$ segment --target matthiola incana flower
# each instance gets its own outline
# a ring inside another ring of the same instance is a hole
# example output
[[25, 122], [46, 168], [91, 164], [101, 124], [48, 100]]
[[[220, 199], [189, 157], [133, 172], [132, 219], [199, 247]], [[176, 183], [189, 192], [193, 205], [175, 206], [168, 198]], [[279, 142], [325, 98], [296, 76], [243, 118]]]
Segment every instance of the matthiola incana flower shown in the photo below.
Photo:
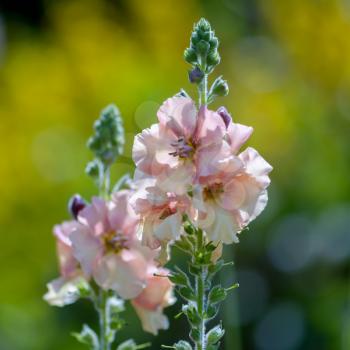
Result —
[[[95, 158], [87, 165], [86, 172], [98, 187], [98, 195], [92, 198], [91, 203], [87, 203], [80, 195], [76, 194], [69, 200], [68, 211], [73, 219], [55, 226], [53, 231], [56, 238], [60, 277], [47, 284], [48, 291], [43, 298], [51, 305], [60, 306], [71, 304], [81, 298], [90, 299], [98, 313], [99, 323], [99, 332], [96, 332], [85, 323], [80, 333], [72, 333], [77, 340], [94, 350], [137, 350], [150, 346], [150, 343], [137, 345], [133, 339], [126, 340], [115, 348], [113, 344], [117, 333], [125, 324], [119, 314], [124, 311], [125, 300], [130, 300], [142, 322], [143, 329], [154, 334], [168, 327], [168, 320], [163, 313], [164, 308], [173, 303], [172, 292], [173, 285], [168, 278], [166, 270], [158, 269], [156, 259], [160, 252], [143, 245], [137, 234], [140, 226], [140, 217], [131, 206], [131, 198], [133, 185], [129, 174], [125, 174], [120, 180], [115, 183], [112, 191], [110, 184], [110, 169], [113, 163], [123, 151], [124, 139], [123, 123], [118, 108], [114, 105], [110, 105], [101, 112], [101, 116], [94, 124], [94, 135], [88, 140], [88, 147], [93, 151]], [[162, 273], [164, 277], [156, 277], [155, 273]]]
[[249, 138], [253, 131], [251, 127], [234, 122], [224, 106], [215, 111], [207, 107], [218, 97], [226, 96], [229, 91], [228, 83], [220, 75], [208, 88], [208, 76], [220, 61], [218, 50], [219, 42], [206, 19], [201, 19], [194, 27], [189, 45], [184, 54], [185, 60], [190, 64], [189, 79], [191, 83], [198, 85], [199, 97], [198, 106], [182, 89], [180, 94], [166, 100], [157, 112], [158, 122], [143, 131], [135, 137], [133, 149], [133, 159], [136, 165], [135, 180], [136, 190], [131, 200], [131, 204], [140, 217], [140, 229], [142, 243], [153, 249], [161, 248], [161, 253], [158, 259], [161, 264], [167, 261], [163, 258], [169, 258], [169, 246], [174, 245], [190, 256], [189, 269], [194, 281], [182, 271], [178, 269], [172, 272], [169, 278], [176, 286], [178, 292], [188, 305], [183, 305], [181, 314], [187, 315], [191, 328], [190, 336], [194, 344], [194, 348], [187, 342], [182, 340], [172, 346], [164, 346], [175, 349], [218, 350], [224, 331], [220, 324], [207, 332], [206, 323], [216, 315], [218, 310], [217, 304], [224, 299], [229, 291], [237, 287], [237, 283], [227, 289], [219, 285], [211, 287], [213, 276], [225, 265], [221, 259], [222, 245], [238, 242], [238, 234], [263, 211], [267, 203], [267, 188], [270, 182], [268, 175], [272, 168], [255, 149], [249, 147], [242, 151], [242, 147]]
[[112, 194], [112, 201], [106, 201], [97, 197], [93, 197], [91, 205], [86, 206], [79, 214], [78, 217], [79, 226], [71, 233], [70, 238], [72, 242], [72, 249], [74, 257], [78, 260], [86, 276], [93, 277], [96, 282], [101, 288], [114, 290], [124, 299], [130, 299], [135, 297], [140, 294], [144, 287], [146, 282], [148, 261], [154, 256], [146, 247], [142, 247], [136, 237], [136, 230], [138, 223], [138, 218], [129, 204], [130, 193], [126, 190]]
[[[230, 243], [239, 241], [236, 235], [263, 210], [267, 202], [266, 188], [269, 183], [268, 173], [273, 169], [254, 149], [250, 148], [238, 155], [240, 147], [247, 141], [253, 130], [251, 127], [234, 123], [225, 108], [221, 107], [217, 112], [202, 106], [197, 113], [193, 100], [183, 97], [175, 97], [167, 100], [158, 111], [159, 123], [144, 131], [136, 137], [133, 151], [135, 161], [139, 171], [146, 173], [138, 182], [139, 189], [134, 196], [135, 210], [141, 214], [143, 230], [142, 237], [143, 242], [152, 248], [160, 246], [162, 241], [169, 242], [178, 239], [182, 231], [182, 218], [184, 214], [189, 215], [195, 224], [204, 229], [209, 239], [216, 242]], [[193, 212], [197, 208], [197, 215]]]
[[154, 176], [166, 177], [170, 175], [180, 167], [184, 167], [187, 171], [187, 181], [195, 176], [195, 164], [203, 159], [206, 153], [220, 152], [219, 151], [223, 145], [223, 137], [226, 131], [225, 125], [218, 113], [209, 110], [204, 107], [197, 111], [195, 104], [190, 98], [182, 97], [172, 97], [165, 101], [158, 111], [157, 116], [160, 123], [152, 125], [149, 129], [145, 129], [142, 133], [136, 136], [133, 149], [133, 158], [138, 169], [143, 172], [149, 175]]

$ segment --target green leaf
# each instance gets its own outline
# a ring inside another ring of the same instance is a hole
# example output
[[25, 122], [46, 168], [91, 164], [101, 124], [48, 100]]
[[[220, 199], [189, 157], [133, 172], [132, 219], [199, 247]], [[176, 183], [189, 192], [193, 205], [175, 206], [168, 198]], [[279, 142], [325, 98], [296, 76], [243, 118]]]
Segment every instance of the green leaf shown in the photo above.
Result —
[[175, 344], [174, 345], [174, 349], [177, 350], [192, 350], [192, 346], [187, 342], [182, 340], [180, 341]]
[[217, 315], [219, 308], [217, 305], [208, 305], [205, 315], [205, 317], [208, 321], [209, 320], [213, 319]]
[[188, 277], [185, 272], [184, 272], [179, 268], [176, 265], [175, 267], [176, 271], [174, 271], [168, 276], [169, 280], [178, 286], [185, 286], [191, 288], [191, 283]]
[[178, 292], [182, 298], [186, 300], [195, 301], [196, 299], [196, 298], [193, 292], [192, 288], [184, 287], [182, 287], [178, 289]]
[[144, 349], [151, 346], [151, 343], [148, 343], [137, 345], [133, 339], [129, 339], [118, 346], [116, 350], [137, 350]]
[[192, 328], [190, 332], [190, 338], [195, 342], [196, 342], [200, 341], [200, 333], [198, 329], [196, 328]]
[[227, 291], [223, 288], [220, 286], [216, 286], [214, 287], [213, 287], [209, 294], [208, 298], [209, 300], [209, 304], [211, 303], [213, 304], [218, 303], [222, 301], [226, 298], [227, 294]]
[[192, 305], [187, 305], [189, 306], [183, 307], [183, 311], [186, 315], [191, 325], [197, 326], [200, 324], [201, 320], [201, 318], [196, 308]]
[[79, 342], [88, 345], [89, 349], [94, 350], [99, 350], [99, 343], [98, 338], [94, 330], [91, 329], [88, 325], [84, 324], [82, 329], [80, 333], [72, 333], [72, 336], [76, 338]]
[[225, 333], [225, 332], [221, 325], [217, 325], [208, 332], [206, 336], [207, 342], [209, 344], [215, 344], [222, 338]]

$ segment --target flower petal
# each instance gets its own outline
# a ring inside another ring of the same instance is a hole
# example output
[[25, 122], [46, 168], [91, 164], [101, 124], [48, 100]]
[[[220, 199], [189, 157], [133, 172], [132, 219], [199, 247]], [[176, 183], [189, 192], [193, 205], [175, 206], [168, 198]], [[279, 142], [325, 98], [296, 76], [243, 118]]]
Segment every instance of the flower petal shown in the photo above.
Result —
[[147, 262], [144, 256], [139, 251], [132, 249], [127, 250], [123, 250], [118, 254], [108, 254], [101, 259], [94, 270], [94, 278], [99, 285], [104, 289], [111, 289], [116, 291], [121, 298], [126, 299], [131, 299], [140, 294], [145, 286], [147, 267]]
[[227, 132], [228, 141], [231, 147], [231, 151], [235, 154], [237, 153], [244, 143], [248, 140], [251, 135], [253, 131], [253, 128], [251, 127], [236, 123], [231, 122], [228, 127]]
[[171, 143], [176, 140], [175, 136], [171, 137], [165, 134], [163, 135], [161, 132], [158, 124], [154, 124], [149, 128], [144, 130], [135, 137], [132, 153], [133, 159], [138, 169], [150, 175], [158, 175], [170, 166], [175, 166], [177, 163], [177, 158], [168, 154], [174, 151], [173, 150]]
[[188, 140], [192, 135], [196, 126], [197, 112], [196, 107], [194, 101], [189, 98], [179, 97], [173, 97], [166, 100], [160, 108], [157, 114], [160, 124], [164, 127], [171, 130], [177, 138], [184, 137]]
[[96, 261], [102, 253], [103, 249], [98, 239], [92, 235], [88, 228], [83, 227], [71, 233], [72, 248], [74, 257], [79, 261], [84, 272], [88, 276], [90, 276], [94, 267]]

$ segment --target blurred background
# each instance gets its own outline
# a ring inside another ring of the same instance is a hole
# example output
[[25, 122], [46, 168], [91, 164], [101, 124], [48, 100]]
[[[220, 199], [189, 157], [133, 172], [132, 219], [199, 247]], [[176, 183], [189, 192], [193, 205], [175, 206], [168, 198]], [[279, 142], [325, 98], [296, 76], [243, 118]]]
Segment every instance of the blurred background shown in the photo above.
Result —
[[[96, 192], [94, 186], [84, 174], [85, 163], [91, 158], [84, 145], [92, 130], [92, 124], [106, 104], [115, 101], [124, 116], [127, 141], [125, 155], [113, 169], [113, 178], [134, 170], [130, 156], [133, 136], [156, 120], [155, 113], [160, 103], [183, 88], [196, 96], [187, 79], [188, 65], [181, 59], [194, 22], [204, 15], [212, 24], [221, 42], [222, 63], [215, 74], [223, 74], [230, 84], [230, 95], [213, 106], [225, 104], [232, 113], [235, 121], [254, 126], [255, 131], [250, 142], [274, 167], [269, 204], [262, 216], [241, 234], [241, 243], [227, 248], [225, 256], [235, 261], [235, 269], [227, 268], [220, 277], [228, 284], [238, 281], [241, 287], [234, 291], [221, 309], [226, 331], [223, 349], [294, 350], [350, 350], [350, 6], [349, 0], [169, 0], [165, 1], [117, 0], [0, 0], [0, 7], [0, 230], [0, 350], [85, 349], [70, 336], [70, 332], [79, 330], [83, 321], [96, 322], [92, 307], [84, 302], [61, 309], [50, 307], [42, 300], [46, 283], [58, 275], [52, 226], [69, 217], [66, 208], [69, 197], [77, 192], [88, 198]], [[142, 333], [139, 321], [131, 309], [125, 314], [129, 325], [118, 336], [121, 341], [133, 336], [139, 343], [149, 340], [153, 342], [151, 349], [159, 349], [161, 343], [170, 344], [186, 335], [187, 325], [184, 319], [172, 320], [170, 330], [154, 338]], [[171, 319], [177, 311], [178, 305], [167, 310]]]

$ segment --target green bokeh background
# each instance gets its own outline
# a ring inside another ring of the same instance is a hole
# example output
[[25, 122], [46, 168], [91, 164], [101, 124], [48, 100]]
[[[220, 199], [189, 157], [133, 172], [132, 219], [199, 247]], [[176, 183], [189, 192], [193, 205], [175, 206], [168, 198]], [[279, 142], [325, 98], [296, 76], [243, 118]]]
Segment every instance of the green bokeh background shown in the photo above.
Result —
[[[96, 192], [92, 183], [84, 174], [85, 163], [91, 158], [84, 145], [92, 130], [92, 123], [106, 103], [115, 102], [124, 116], [127, 144], [125, 154], [113, 169], [113, 178], [132, 171], [131, 150], [134, 135], [156, 120], [155, 112], [161, 102], [183, 87], [195, 97], [195, 92], [187, 80], [188, 67], [181, 57], [194, 22], [204, 15], [212, 24], [221, 42], [222, 62], [215, 72], [228, 80], [231, 90], [229, 96], [216, 102], [214, 108], [223, 104], [231, 111], [235, 121], [253, 126], [255, 130], [249, 144], [257, 149], [274, 167], [268, 208], [241, 236], [241, 244], [227, 247], [224, 255], [235, 260], [235, 269], [226, 269], [221, 276], [227, 285], [237, 280], [241, 286], [225, 303], [221, 311], [227, 331], [222, 349], [295, 350], [350, 350], [350, 11], [350, 2], [346, 0], [235, 0], [202, 1], [196, 0], [130, 1], [102, 0], [21, 1], [1, 0], [0, 5], [0, 233], [0, 350], [85, 349], [68, 334], [80, 329], [82, 321], [96, 322], [92, 307], [84, 302], [62, 309], [49, 307], [42, 300], [46, 283], [57, 275], [55, 246], [51, 231], [54, 224], [68, 218], [66, 204], [70, 196], [77, 192], [88, 198]], [[169, 344], [187, 335], [185, 319], [172, 320], [170, 329], [155, 338], [143, 333], [134, 312], [129, 309], [126, 314], [128, 325], [119, 335], [120, 341], [133, 336], [139, 343], [148, 340], [153, 342], [151, 349], [159, 349], [162, 343]], [[167, 311], [171, 319], [179, 307], [178, 303]], [[175, 256], [180, 265], [182, 256]]]

